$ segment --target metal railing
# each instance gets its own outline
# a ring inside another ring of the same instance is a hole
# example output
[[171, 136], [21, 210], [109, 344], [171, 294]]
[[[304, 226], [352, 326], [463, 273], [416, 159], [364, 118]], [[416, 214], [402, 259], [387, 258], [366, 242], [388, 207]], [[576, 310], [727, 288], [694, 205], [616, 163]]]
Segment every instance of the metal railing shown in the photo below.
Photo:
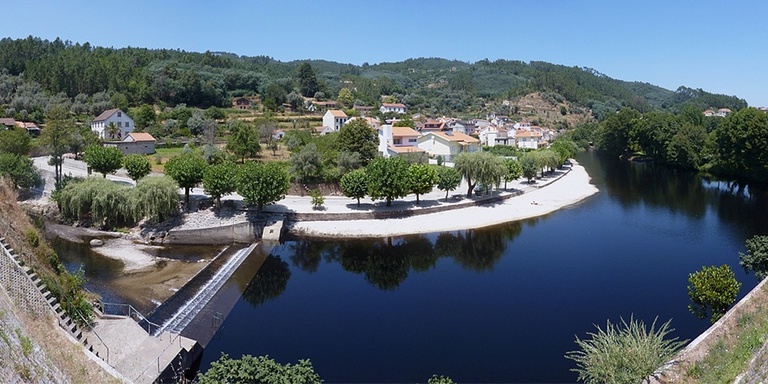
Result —
[[[93, 327], [89, 325], [89, 332], [93, 333], [98, 339], [104, 347], [106, 350], [106, 357], [104, 361], [111, 366], [109, 359], [110, 354], [110, 350], [106, 343], [98, 334]], [[85, 318], [80, 311], [75, 311], [82, 320], [84, 324], [89, 324], [87, 320]]]

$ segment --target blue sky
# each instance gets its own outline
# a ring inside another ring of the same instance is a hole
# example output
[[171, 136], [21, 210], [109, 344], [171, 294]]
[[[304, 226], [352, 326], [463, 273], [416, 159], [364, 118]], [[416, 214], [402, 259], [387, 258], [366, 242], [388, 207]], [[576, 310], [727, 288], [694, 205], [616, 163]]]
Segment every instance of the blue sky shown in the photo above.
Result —
[[311, 58], [356, 64], [400, 61], [418, 57], [439, 57], [472, 62], [484, 59], [537, 60], [566, 65], [593, 68], [613, 78], [651, 83], [673, 90], [681, 85], [744, 98], [753, 106], [768, 106], [768, 22], [768, 1], [737, 2], [676, 0], [660, 1], [531, 0], [527, 1], [448, 0], [438, 1], [403, 0], [271, 1], [244, 0], [223, 2], [203, 1], [61, 1], [15, 0], [1, 6], [4, 16], [0, 29], [0, 36], [18, 38], [30, 35], [47, 39], [56, 38], [106, 47], [139, 47], [180, 49], [188, 51], [225, 51], [247, 56], [266, 55], [282, 61]]

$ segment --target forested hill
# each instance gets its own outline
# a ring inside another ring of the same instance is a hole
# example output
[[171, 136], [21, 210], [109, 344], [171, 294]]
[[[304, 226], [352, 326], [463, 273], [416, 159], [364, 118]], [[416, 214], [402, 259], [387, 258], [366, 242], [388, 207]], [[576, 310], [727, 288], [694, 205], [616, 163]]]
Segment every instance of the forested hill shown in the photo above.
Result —
[[[727, 108], [737, 110], [747, 106], [746, 100], [684, 87], [671, 91], [651, 84], [613, 79], [592, 69], [545, 63], [502, 60], [484, 60], [473, 63], [435, 58], [410, 59], [403, 62], [355, 65], [318, 60], [281, 62], [267, 56], [247, 57], [229, 53], [199, 53], [162, 49], [125, 48], [117, 49], [99, 47], [59, 40], [51, 41], [30, 37], [23, 39], [3, 38], [0, 44], [0, 104], [11, 105], [10, 113], [21, 108], [37, 108], [34, 102], [18, 100], [19, 96], [31, 98], [40, 87], [51, 97], [82, 101], [104, 92], [132, 106], [145, 103], [158, 103], [172, 106], [181, 103], [204, 108], [210, 106], [229, 106], [231, 97], [257, 94], [276, 107], [287, 101], [292, 92], [310, 96], [320, 95], [334, 100], [342, 88], [350, 88], [355, 104], [378, 105], [381, 95], [392, 95], [395, 100], [406, 104], [411, 110], [433, 115], [444, 114], [479, 115], [490, 112], [507, 113], [504, 101], [535, 92], [574, 109], [590, 110], [600, 119], [626, 105], [642, 112], [661, 109], [679, 111], [684, 104], [692, 104], [700, 108]], [[316, 83], [302, 83], [301, 63], [309, 63], [317, 79]]]

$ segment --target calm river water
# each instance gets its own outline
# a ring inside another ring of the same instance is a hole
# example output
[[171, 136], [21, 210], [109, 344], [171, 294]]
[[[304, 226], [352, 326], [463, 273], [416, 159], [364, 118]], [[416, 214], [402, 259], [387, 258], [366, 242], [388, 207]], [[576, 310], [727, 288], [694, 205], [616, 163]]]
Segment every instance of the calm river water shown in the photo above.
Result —
[[738, 264], [738, 253], [744, 250], [744, 240], [756, 234], [768, 234], [768, 195], [762, 190], [732, 188], [726, 183], [711, 182], [691, 174], [599, 157], [590, 151], [577, 157], [601, 192], [580, 203], [539, 218], [479, 230], [353, 241], [295, 240], [276, 246], [254, 280], [238, 284], [247, 288], [204, 353], [200, 369], [204, 370], [224, 352], [236, 358], [243, 354], [267, 355], [283, 363], [308, 358], [326, 382], [425, 382], [433, 374], [447, 375], [459, 382], [570, 382], [576, 380], [572, 362], [563, 355], [575, 348], [574, 335], [585, 336], [597, 324], [635, 317], [650, 323], [658, 316], [660, 323], [672, 318], [673, 336], [691, 340], [708, 327], [710, 321], [698, 319], [688, 312], [687, 276], [704, 265], [729, 264], [743, 284], [739, 299], [758, 283], [755, 276], [745, 274]]

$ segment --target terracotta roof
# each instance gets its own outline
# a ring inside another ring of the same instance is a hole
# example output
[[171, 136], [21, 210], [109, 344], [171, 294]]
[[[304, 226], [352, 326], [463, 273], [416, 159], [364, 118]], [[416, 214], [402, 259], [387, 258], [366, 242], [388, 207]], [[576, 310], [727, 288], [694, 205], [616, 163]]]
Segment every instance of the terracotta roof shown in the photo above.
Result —
[[127, 135], [128, 136], [132, 137], [134, 141], [140, 142], [149, 141], [155, 141], [155, 139], [151, 134], [142, 132], [132, 132]]
[[406, 153], [419, 153], [426, 152], [422, 149], [417, 147], [411, 146], [388, 146], [388, 150], [399, 154]]
[[404, 104], [400, 103], [382, 103], [382, 106], [392, 108], [406, 108], [406, 106]]
[[113, 114], [118, 111], [120, 110], [118, 109], [111, 109], [103, 112], [97, 117], [93, 120], [94, 122], [103, 121], [107, 119]]
[[420, 136], [421, 134], [415, 130], [409, 127], [392, 127], [392, 132], [393, 136], [396, 136], [400, 137], [405, 136]]
[[16, 124], [15, 120], [12, 118], [0, 118], [0, 124], [8, 126], [12, 126]]
[[330, 113], [335, 117], [348, 117], [344, 111], [340, 110], [329, 110]]
[[437, 135], [446, 139], [450, 141], [457, 142], [475, 143], [479, 143], [479, 139], [473, 137], [459, 132], [431, 132], [431, 134]]
[[520, 138], [529, 137], [541, 137], [542, 135], [538, 133], [529, 131], [521, 131], [516, 134], [516, 137]]

